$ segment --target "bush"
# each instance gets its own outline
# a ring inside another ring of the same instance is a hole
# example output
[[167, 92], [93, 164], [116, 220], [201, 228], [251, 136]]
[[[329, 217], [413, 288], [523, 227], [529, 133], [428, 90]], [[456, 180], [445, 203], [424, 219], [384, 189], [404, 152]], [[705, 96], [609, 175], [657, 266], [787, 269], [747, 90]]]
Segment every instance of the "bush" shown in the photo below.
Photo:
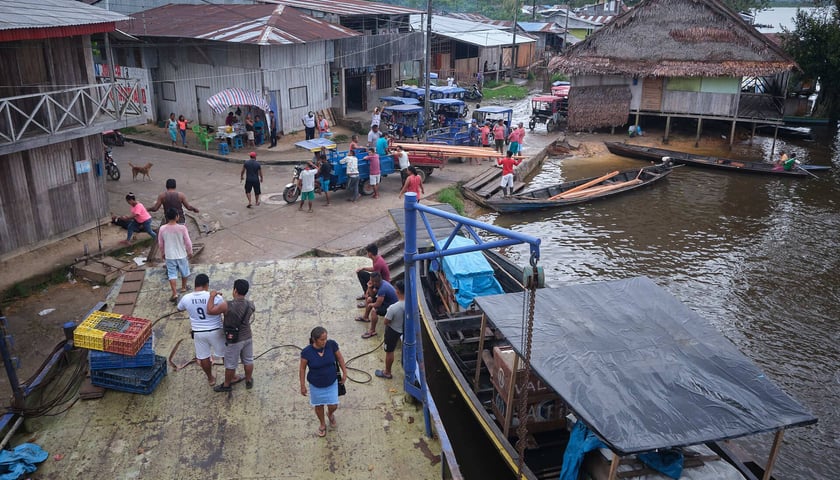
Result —
[[438, 201], [451, 205], [457, 212], [460, 216], [464, 214], [464, 202], [458, 185], [450, 186], [443, 189], [437, 194]]
[[344, 143], [349, 141], [349, 137], [347, 135], [343, 134], [333, 135], [332, 140], [336, 143]]
[[556, 81], [569, 81], [568, 77], [564, 74], [560, 73], [553, 73], [550, 78], [550, 82], [552, 83]]

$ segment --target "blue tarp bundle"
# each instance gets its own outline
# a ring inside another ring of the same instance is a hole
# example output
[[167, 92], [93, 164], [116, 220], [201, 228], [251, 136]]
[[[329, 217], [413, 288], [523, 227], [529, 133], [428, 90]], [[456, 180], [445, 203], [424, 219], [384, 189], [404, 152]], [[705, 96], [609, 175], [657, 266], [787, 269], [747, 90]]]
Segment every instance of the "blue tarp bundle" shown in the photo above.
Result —
[[[504, 293], [500, 284], [495, 278], [493, 269], [481, 252], [471, 252], [444, 257], [443, 262], [443, 270], [450, 284], [455, 291], [456, 302], [463, 308], [468, 308], [476, 297], [500, 294]], [[473, 240], [465, 237], [456, 236], [450, 244], [449, 248], [463, 247], [476, 244]], [[443, 247], [445, 240], [437, 243], [439, 248]], [[433, 266], [434, 271], [439, 269]]]
[[679, 479], [682, 475], [684, 460], [684, 456], [681, 451], [673, 450], [663, 450], [663, 451], [643, 453], [636, 456], [637, 458], [649, 467], [664, 474], [674, 479]]
[[607, 446], [579, 420], [575, 424], [571, 432], [568, 444], [565, 450], [561, 472], [559, 480], [577, 480], [580, 468], [586, 453], [599, 448], [606, 448]]
[[45, 461], [49, 454], [38, 445], [31, 443], [25, 443], [16, 447], [12, 450], [4, 450], [0, 451], [0, 480], [16, 480], [26, 474], [34, 472], [37, 468], [36, 464]]

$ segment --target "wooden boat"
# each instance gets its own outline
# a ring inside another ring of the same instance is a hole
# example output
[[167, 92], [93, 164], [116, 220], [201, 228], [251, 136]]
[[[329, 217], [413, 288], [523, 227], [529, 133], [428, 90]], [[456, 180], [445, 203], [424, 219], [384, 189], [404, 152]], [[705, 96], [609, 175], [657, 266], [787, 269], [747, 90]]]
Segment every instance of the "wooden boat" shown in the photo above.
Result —
[[787, 124], [795, 124], [818, 125], [828, 125], [830, 119], [825, 118], [806, 116], [784, 116], [783, 121]]
[[638, 169], [631, 169], [613, 172], [601, 177], [592, 177], [563, 183], [528, 191], [508, 197], [492, 197], [485, 202], [489, 207], [498, 212], [507, 213], [556, 208], [569, 206], [601, 199], [635, 190], [652, 184], [667, 177], [672, 171], [670, 162]]
[[683, 164], [692, 166], [714, 168], [730, 171], [767, 174], [795, 177], [810, 177], [809, 170], [820, 170], [824, 168], [810, 168], [806, 165], [800, 165], [795, 169], [788, 171], [776, 168], [775, 164], [762, 162], [754, 162], [700, 155], [666, 149], [614, 142], [604, 142], [608, 149], [613, 154], [630, 158], [657, 161], [661, 161], [663, 157], [668, 157], [676, 164]]
[[[456, 390], [497, 452], [511, 471], [509, 475], [497, 471], [495, 478], [541, 479], [558, 478], [570, 445], [577, 445], [575, 428], [570, 435], [570, 412], [606, 445], [584, 457], [583, 467], [592, 478], [610, 480], [645, 475], [645, 479], [666, 479], [638, 461], [637, 453], [672, 447], [684, 447], [684, 468], [692, 470], [692, 479], [761, 479], [761, 467], [739, 459], [717, 441], [762, 432], [777, 432], [769, 462], [771, 466], [785, 428], [811, 424], [817, 420], [781, 390], [707, 322], [647, 278], [537, 290], [534, 334], [530, 377], [523, 378], [522, 335], [523, 290], [521, 269], [500, 255], [489, 251], [469, 253], [471, 261], [457, 262], [458, 255], [418, 265], [417, 294], [424, 335], [434, 348], [423, 355], [434, 355], [454, 381]], [[487, 280], [490, 274], [503, 294], [476, 297], [467, 308], [457, 298], [460, 279], [468, 278], [470, 285]], [[521, 469], [517, 451], [519, 398], [528, 389], [526, 447]], [[638, 318], [638, 325], [620, 324], [630, 318]], [[634, 332], [632, 339], [618, 332]]]

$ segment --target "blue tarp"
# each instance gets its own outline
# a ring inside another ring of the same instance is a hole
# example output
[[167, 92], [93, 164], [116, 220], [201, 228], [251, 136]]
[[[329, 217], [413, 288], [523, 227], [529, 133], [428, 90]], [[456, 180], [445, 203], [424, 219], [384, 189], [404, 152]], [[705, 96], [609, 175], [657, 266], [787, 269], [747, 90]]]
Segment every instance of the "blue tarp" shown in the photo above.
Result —
[[600, 448], [604, 448], [607, 446], [579, 420], [573, 428], [564, 454], [562, 468], [559, 480], [577, 480], [578, 478], [580, 467], [587, 452]]
[[[456, 302], [463, 308], [468, 308], [475, 298], [481, 296], [503, 294], [503, 289], [494, 276], [494, 271], [481, 252], [470, 252], [461, 254], [444, 257], [443, 262], [443, 270], [449, 283], [455, 291]], [[476, 244], [473, 240], [465, 237], [456, 236], [450, 244], [449, 248], [463, 247]], [[443, 247], [445, 240], [438, 242], [439, 249]]]
[[45, 461], [49, 454], [38, 445], [31, 443], [24, 443], [16, 447], [12, 450], [0, 450], [0, 480], [16, 480], [26, 474], [34, 472], [37, 468], [36, 464]]

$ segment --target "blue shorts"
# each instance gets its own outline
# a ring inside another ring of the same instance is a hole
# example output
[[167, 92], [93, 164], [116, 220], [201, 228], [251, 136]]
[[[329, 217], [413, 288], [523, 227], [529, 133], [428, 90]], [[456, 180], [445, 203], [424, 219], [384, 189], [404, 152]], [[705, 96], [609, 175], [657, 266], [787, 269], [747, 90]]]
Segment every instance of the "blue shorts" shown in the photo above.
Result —
[[328, 192], [329, 190], [330, 183], [330, 179], [325, 179], [321, 178], [320, 181], [322, 192]]
[[175, 259], [169, 259], [165, 259], [167, 275], [169, 280], [176, 280], [178, 277], [180, 271], [181, 276], [185, 278], [190, 276], [189, 263], [187, 258]]
[[509, 150], [514, 154], [518, 154], [520, 151], [520, 144], [517, 142], [511, 142], [509, 146]]
[[301, 200], [303, 201], [310, 200], [310, 201], [315, 199], [315, 195], [314, 190], [313, 191], [301, 192]]

